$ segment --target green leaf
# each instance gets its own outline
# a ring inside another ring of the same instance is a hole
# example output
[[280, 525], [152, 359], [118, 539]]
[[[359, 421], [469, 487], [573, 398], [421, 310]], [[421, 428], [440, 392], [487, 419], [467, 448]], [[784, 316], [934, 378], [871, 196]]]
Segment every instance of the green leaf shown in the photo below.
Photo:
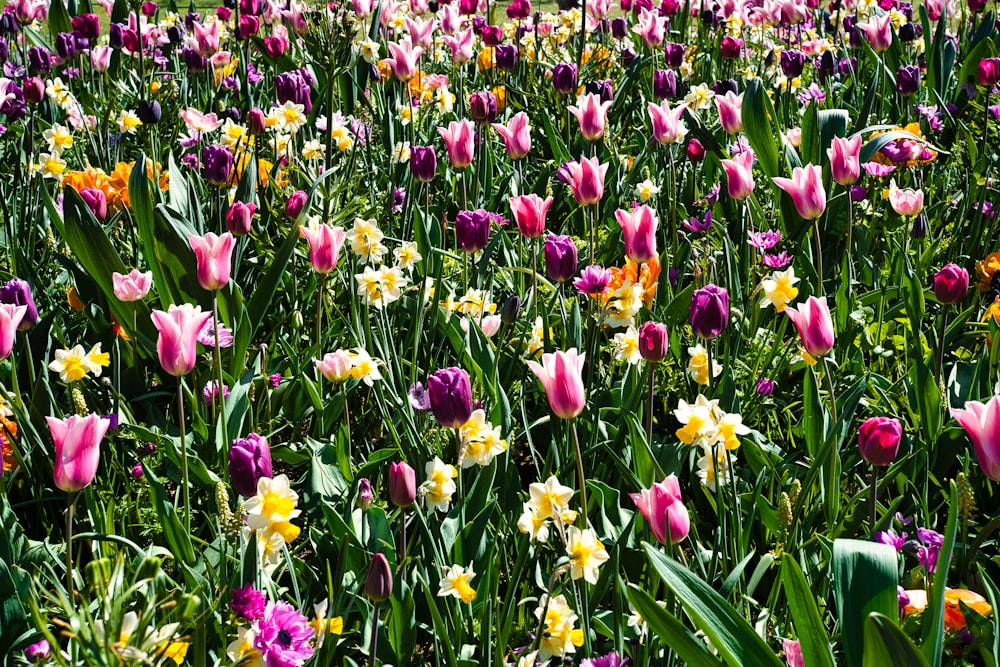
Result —
[[772, 122], [775, 116], [774, 109], [760, 80], [754, 78], [748, 85], [744, 98], [742, 109], [742, 119], [746, 136], [757, 156], [757, 160], [765, 174], [770, 178], [781, 175], [779, 164], [779, 155], [775, 140], [775, 135]]
[[864, 647], [864, 623], [869, 614], [876, 612], [888, 616], [898, 613], [897, 587], [898, 577], [897, 555], [894, 549], [887, 545], [872, 542], [846, 539], [836, 539], [833, 544], [831, 567], [834, 594], [841, 627], [843, 643], [848, 667], [861, 667]]
[[659, 639], [662, 644], [672, 649], [685, 665], [693, 667], [716, 667], [720, 662], [707, 651], [705, 644], [694, 636], [678, 619], [654, 601], [652, 597], [634, 584], [629, 584], [627, 596], [633, 607], [647, 623], [650, 629]]
[[865, 642], [863, 658], [863, 667], [927, 667], [927, 662], [910, 639], [890, 618], [878, 613], [871, 613], [865, 622], [864, 635]]
[[811, 667], [827, 666], [834, 667], [834, 662], [828, 636], [816, 603], [816, 597], [797, 561], [787, 554], [782, 558], [781, 565], [782, 580], [796, 632], [799, 638], [805, 664]]
[[738, 667], [781, 667], [782, 663], [770, 648], [738, 611], [705, 582], [675, 561], [662, 554], [654, 545], [643, 543], [652, 566], [667, 587], [675, 593], [694, 625], [703, 631], [726, 663]]
[[935, 667], [940, 667], [942, 660], [944, 637], [944, 625], [945, 595], [947, 584], [947, 577], [957, 534], [959, 504], [957, 487], [953, 479], [950, 483], [950, 511], [944, 534], [944, 539], [937, 561], [940, 565], [936, 571], [932, 588], [924, 615], [921, 636], [921, 650], [927, 663]]
[[169, 500], [168, 495], [162, 484], [144, 461], [143, 466], [145, 478], [149, 485], [152, 501], [169, 548], [174, 556], [187, 565], [193, 565], [197, 559], [189, 536], [174, 506]]

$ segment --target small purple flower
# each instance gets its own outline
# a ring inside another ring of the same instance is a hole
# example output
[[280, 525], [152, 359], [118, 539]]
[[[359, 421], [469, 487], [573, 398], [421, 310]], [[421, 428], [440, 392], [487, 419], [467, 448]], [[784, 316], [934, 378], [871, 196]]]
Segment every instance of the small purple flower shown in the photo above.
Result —
[[374, 501], [374, 496], [370, 481], [366, 478], [362, 478], [359, 483], [358, 495], [356, 501], [357, 506], [364, 511], [368, 511], [371, 507]]
[[[218, 396], [218, 383], [215, 379], [205, 384], [203, 391], [203, 397], [206, 405], [211, 405]], [[230, 394], [229, 388], [226, 384], [222, 384], [222, 390], [223, 398], [228, 398]]]
[[247, 69], [247, 79], [250, 84], [258, 83], [264, 80], [264, 75], [256, 69], [254, 65], [248, 62]]
[[775, 388], [775, 384], [774, 380], [767, 378], [761, 378], [757, 381], [756, 388], [756, 394], [763, 396], [768, 396], [772, 394]]
[[901, 615], [905, 612], [905, 608], [910, 604], [910, 598], [906, 590], [901, 587], [903, 586], [897, 586], [897, 596], [898, 600], [899, 612]]
[[311, 642], [315, 635], [313, 628], [309, 625], [308, 620], [301, 612], [287, 602], [268, 602], [262, 616], [255, 621], [252, 627], [256, 634], [253, 647], [260, 651], [265, 664], [277, 667], [301, 667], [313, 654]]
[[[198, 342], [207, 347], [215, 347], [215, 333], [212, 321], [209, 319], [198, 334]], [[233, 346], [233, 340], [232, 331], [224, 325], [220, 325], [218, 335], [220, 348], [226, 348]]]
[[589, 265], [582, 270], [580, 276], [572, 283], [579, 293], [591, 296], [596, 296], [604, 294], [609, 290], [609, 286], [612, 278], [612, 274], [610, 270], [600, 266], [594, 265]]
[[617, 651], [615, 651], [600, 657], [583, 659], [580, 663], [580, 667], [623, 667], [629, 663], [628, 658], [620, 655]]
[[749, 141], [745, 136], [741, 136], [729, 146], [729, 152], [734, 158], [738, 155], [747, 152], [754, 155], [754, 160], [756, 160], [756, 155], [749, 143]]
[[108, 430], [112, 432], [118, 429], [120, 423], [120, 419], [119, 415], [115, 414], [108, 414], [102, 416], [107, 419], [109, 423], [109, 427]]
[[680, 269], [672, 267], [668, 267], [668, 280], [672, 288], [676, 288], [680, 277], [681, 273]]
[[143, 478], [144, 474], [143, 468], [141, 463], [136, 463], [133, 467], [130, 472], [132, 478], [138, 480]]
[[370, 126], [359, 119], [352, 119], [349, 124], [349, 128], [351, 132], [356, 138], [360, 145], [365, 146], [367, 143], [368, 138], [370, 134]]
[[418, 381], [414, 383], [409, 387], [408, 394], [408, 399], [410, 404], [413, 409], [422, 412], [431, 409], [430, 400], [423, 383]]
[[980, 211], [983, 216], [990, 218], [994, 216], [995, 212], [995, 208], [992, 202], [987, 201], [983, 201], [981, 207], [979, 202], [975, 202], [972, 206], [973, 210]]
[[720, 183], [716, 182], [713, 186], [708, 193], [705, 198], [705, 203], [707, 207], [711, 208], [718, 200], [721, 188]]
[[768, 230], [760, 232], [752, 231], [748, 234], [750, 244], [754, 247], [761, 250], [769, 250], [775, 247], [782, 239], [782, 235], [779, 231]]
[[404, 188], [395, 188], [393, 191], [393, 198], [392, 213], [398, 213], [402, 211], [406, 198], [406, 192]]
[[906, 526], [912, 524], [915, 519], [911, 516], [904, 516], [901, 512], [897, 512], [894, 516], [895, 520], [898, 521], [901, 525]]
[[906, 542], [907, 535], [906, 533], [898, 534], [892, 530], [886, 531], [878, 531], [875, 535], [875, 541], [893, 547], [897, 552], [897, 553], [901, 551]]
[[704, 232], [711, 228], [712, 222], [712, 215], [710, 210], [705, 213], [704, 218], [700, 220], [696, 217], [692, 217], [687, 221], [682, 222], [682, 225], [688, 230], [693, 233], [699, 233]]
[[275, 373], [268, 376], [268, 380], [271, 387], [275, 389], [279, 387], [282, 379], [282, 373]]
[[568, 166], [570, 162], [564, 162], [557, 168], [556, 175], [559, 182], [567, 186], [572, 184], [573, 180]]
[[943, 544], [943, 535], [933, 530], [921, 527], [917, 529], [917, 538], [924, 544], [934, 547], [941, 547]]
[[264, 592], [256, 589], [250, 584], [240, 588], [236, 588], [231, 591], [232, 599], [229, 603], [229, 605], [237, 617], [247, 621], [251, 621], [259, 619], [263, 617], [267, 600]]
[[801, 104], [806, 105], [813, 101], [815, 101], [818, 105], [822, 105], [826, 99], [826, 93], [814, 82], [809, 87], [798, 94], [797, 99]]
[[936, 571], [938, 558], [940, 551], [940, 547], [920, 547], [917, 551], [918, 560], [921, 566], [924, 567], [928, 574], [934, 574]]
[[851, 201], [860, 201], [864, 199], [867, 195], [867, 188], [861, 185], [852, 185], [850, 188], [850, 197]]
[[782, 269], [790, 265], [792, 261], [792, 257], [788, 255], [787, 251], [783, 251], [777, 255], [771, 254], [764, 254], [761, 258], [762, 263], [766, 266], [773, 269]]

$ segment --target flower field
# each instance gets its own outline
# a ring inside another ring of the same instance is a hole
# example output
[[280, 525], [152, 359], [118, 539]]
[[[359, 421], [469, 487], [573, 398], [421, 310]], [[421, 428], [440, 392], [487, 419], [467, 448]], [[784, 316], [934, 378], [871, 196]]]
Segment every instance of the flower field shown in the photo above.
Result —
[[539, 8], [527, 0], [363, 0], [310, 4], [292, 0], [236, 0], [216, 8], [107, 0], [17, 0], [0, 11], [0, 445], [0, 652], [3, 664], [295, 667], [306, 665], [505, 665], [996, 666], [1000, 650], [1000, 344], [1000, 23], [995, 0], [806, 0], [569, 0]]

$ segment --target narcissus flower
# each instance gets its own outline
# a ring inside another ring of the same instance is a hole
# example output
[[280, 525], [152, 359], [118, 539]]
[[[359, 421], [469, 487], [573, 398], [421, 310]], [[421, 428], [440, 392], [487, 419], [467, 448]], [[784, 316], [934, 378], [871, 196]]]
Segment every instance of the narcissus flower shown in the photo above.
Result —
[[426, 480], [422, 486], [425, 496], [427, 506], [442, 512], [447, 512], [453, 496], [458, 487], [454, 481], [458, 474], [457, 468], [449, 464], [445, 464], [436, 456], [433, 461], [427, 463], [425, 467]]
[[302, 512], [296, 508], [298, 498], [298, 494], [290, 488], [290, 483], [287, 475], [279, 475], [273, 478], [262, 477], [258, 480], [256, 495], [248, 500], [245, 506], [248, 527], [266, 536], [278, 535], [287, 543], [294, 541], [300, 533], [300, 528], [291, 524], [291, 520], [299, 516]]
[[799, 280], [795, 275], [793, 267], [783, 271], [775, 271], [761, 282], [761, 290], [763, 294], [759, 302], [759, 308], [765, 308], [770, 305], [774, 306], [777, 313], [783, 313], [790, 302], [798, 296], [798, 288], [794, 286]]
[[97, 377], [101, 376], [103, 367], [110, 366], [110, 354], [101, 351], [101, 343], [98, 343], [87, 353], [81, 345], [77, 345], [72, 348], [55, 351], [55, 359], [47, 366], [51, 371], [59, 373], [62, 382], [81, 381], [88, 373]]
[[560, 595], [551, 598], [546, 594], [540, 599], [538, 607], [535, 612], [536, 617], [543, 625], [538, 655], [539, 659], [544, 661], [553, 656], [560, 657], [568, 653], [575, 653], [577, 647], [582, 646], [584, 641], [583, 631], [574, 627], [579, 616], [570, 608], [564, 596]]
[[592, 584], [597, 584], [598, 568], [610, 558], [603, 544], [597, 537], [595, 532], [590, 528], [582, 530], [574, 526], [569, 526], [566, 531], [566, 552], [570, 559], [571, 567], [571, 579], [576, 580], [582, 578]]
[[438, 597], [452, 596], [467, 604], [475, 600], [477, 593], [470, 583], [475, 575], [472, 564], [467, 569], [459, 565], [454, 565], [445, 570], [440, 582]]

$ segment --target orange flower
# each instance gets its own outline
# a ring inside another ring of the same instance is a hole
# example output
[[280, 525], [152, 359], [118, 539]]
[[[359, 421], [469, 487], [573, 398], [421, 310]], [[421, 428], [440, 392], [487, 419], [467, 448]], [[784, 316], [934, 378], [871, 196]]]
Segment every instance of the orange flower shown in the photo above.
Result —
[[581, 65], [587, 65], [592, 59], [595, 61], [594, 68], [596, 72], [607, 68], [612, 65], [612, 53], [608, 48], [602, 45], [599, 45], [594, 48], [589, 48], [583, 52], [581, 60]]
[[494, 47], [484, 47], [479, 54], [477, 60], [478, 69], [481, 71], [492, 69], [495, 61], [494, 56]]
[[376, 63], [376, 67], [378, 71], [381, 81], [387, 81], [392, 75], [392, 69], [390, 65], [383, 60], [381, 60]]
[[123, 340], [127, 341], [131, 340], [128, 334], [124, 328], [112, 314], [111, 319], [113, 334], [122, 338]]
[[[982, 615], [992, 614], [992, 607], [983, 596], [965, 589], [952, 589], [948, 588], [945, 592], [945, 612], [944, 619], [946, 629], [953, 632], [966, 628], [966, 622], [961, 609], [961, 604], [965, 604], [969, 608]], [[926, 592], [921, 589], [905, 591], [910, 601], [904, 608], [904, 614], [922, 613], [926, 608], [928, 602]]]
[[643, 301], [647, 308], [652, 308], [652, 304], [657, 292], [658, 282], [659, 276], [661, 272], [661, 265], [658, 259], [653, 259], [652, 261], [643, 264], [640, 271], [638, 265], [634, 262], [630, 260], [626, 260], [626, 265], [621, 269], [624, 279], [634, 283], [637, 282], [643, 286]]
[[79, 297], [75, 287], [70, 287], [67, 292], [67, 301], [69, 306], [78, 312], [82, 312], [86, 306]]
[[5, 473], [13, 470], [17, 463], [17, 460], [10, 439], [17, 439], [17, 424], [6, 417], [0, 415], [0, 449], [2, 449], [2, 472]]
[[506, 90], [504, 86], [498, 86], [500, 85], [492, 87], [491, 91], [497, 102], [498, 113], [504, 111], [506, 104]]
[[425, 87], [425, 73], [418, 68], [414, 76], [407, 83], [407, 88], [411, 98], [419, 98], [421, 97]]
[[986, 256], [983, 260], [976, 263], [977, 285], [980, 291], [986, 292], [990, 290], [990, 284], [994, 275], [1000, 268], [1000, 251], [996, 251]]

